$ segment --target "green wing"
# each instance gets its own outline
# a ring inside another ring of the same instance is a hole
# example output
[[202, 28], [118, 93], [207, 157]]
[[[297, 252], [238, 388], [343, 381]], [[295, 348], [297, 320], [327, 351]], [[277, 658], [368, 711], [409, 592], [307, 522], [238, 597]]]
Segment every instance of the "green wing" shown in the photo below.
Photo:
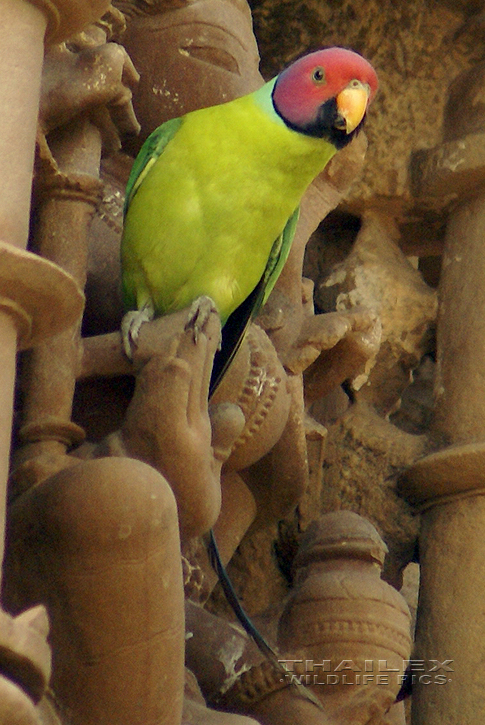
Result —
[[300, 212], [300, 207], [298, 207], [289, 219], [282, 233], [273, 245], [268, 262], [263, 275], [263, 293], [260, 305], [254, 313], [255, 315], [260, 307], [266, 303], [287, 260], [293, 241]]
[[259, 282], [255, 288], [239, 307], [229, 316], [222, 330], [222, 339], [220, 349], [216, 352], [209, 389], [209, 397], [213, 394], [238, 350], [243, 339], [248, 325], [265, 303], [274, 287], [288, 257], [294, 237], [300, 209], [298, 207], [289, 219], [283, 231], [274, 243], [265, 269]]
[[182, 118], [176, 118], [166, 122], [157, 128], [147, 139], [143, 145], [133, 164], [127, 184], [124, 206], [124, 214], [125, 216], [133, 198], [144, 179], [154, 164], [161, 155], [169, 142], [176, 134], [182, 122]]

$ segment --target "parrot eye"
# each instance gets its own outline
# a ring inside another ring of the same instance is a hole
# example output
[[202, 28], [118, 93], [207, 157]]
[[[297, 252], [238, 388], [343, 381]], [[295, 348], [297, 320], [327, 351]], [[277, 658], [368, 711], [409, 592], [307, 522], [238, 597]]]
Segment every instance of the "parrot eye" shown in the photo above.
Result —
[[323, 67], [319, 66], [313, 70], [312, 77], [312, 79], [315, 84], [320, 84], [318, 85], [325, 83], [325, 72]]

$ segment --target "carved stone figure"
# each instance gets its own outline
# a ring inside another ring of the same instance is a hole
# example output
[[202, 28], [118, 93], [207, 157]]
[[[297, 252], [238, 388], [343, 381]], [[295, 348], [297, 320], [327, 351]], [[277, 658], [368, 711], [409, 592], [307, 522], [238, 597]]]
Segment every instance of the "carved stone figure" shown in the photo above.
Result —
[[[407, 610], [397, 592], [408, 561], [421, 557], [422, 577], [416, 644], [418, 658], [439, 657], [450, 681], [443, 687], [414, 682], [412, 723], [478, 720], [483, 708], [479, 674], [481, 631], [479, 601], [465, 558], [479, 581], [481, 562], [482, 417], [480, 390], [483, 30], [482, 2], [358, 2], [308, 4], [255, 0], [251, 2], [266, 76], [312, 45], [340, 44], [357, 48], [378, 67], [382, 90], [368, 127], [370, 151], [363, 134], [334, 160], [304, 198], [298, 233], [286, 268], [213, 400], [207, 405], [207, 385], [220, 330], [217, 315], [210, 316], [195, 346], [185, 330], [185, 311], [143, 325], [132, 364], [120, 348], [119, 246], [124, 188], [134, 154], [154, 127], [170, 117], [251, 91], [262, 83], [249, 5], [243, 0], [139, 0], [54, 2], [3, 0], [2, 13], [0, 144], [0, 398], [4, 413], [0, 421], [0, 552], [4, 559], [0, 621], [0, 720], [7, 725], [83, 723], [261, 724], [360, 722], [370, 725], [404, 725], [404, 705], [392, 705], [410, 646]], [[285, 662], [309, 663], [332, 661], [332, 672], [354, 677], [331, 692], [310, 681], [323, 706], [322, 712], [230, 622], [205, 550], [204, 533], [212, 526], [242, 602]], [[437, 273], [444, 246], [443, 271], [439, 291], [436, 409], [431, 425], [423, 418], [412, 433], [402, 429], [414, 369], [433, 371]], [[358, 673], [381, 659], [392, 669], [385, 687], [359, 686]], [[7, 490], [15, 374], [15, 352], [27, 349], [21, 356], [7, 507]], [[459, 583], [462, 615], [457, 616], [449, 580]], [[346, 509], [365, 515], [386, 541], [388, 553], [372, 525]], [[396, 481], [407, 470], [399, 493]]]
[[[207, 412], [207, 382], [219, 330], [215, 320], [194, 349], [185, 332], [181, 315], [158, 321], [143, 333], [135, 360], [137, 384], [119, 433], [113, 432], [96, 447], [82, 446], [83, 430], [70, 419], [80, 345], [79, 324], [35, 350], [23, 367], [25, 401], [12, 492], [15, 502], [11, 506], [5, 599], [13, 611], [40, 600], [48, 606], [54, 655], [53, 686], [57, 715], [45, 700], [41, 706], [54, 719], [68, 711], [71, 722], [135, 721], [152, 712], [156, 721], [173, 722], [181, 718], [182, 698], [183, 614], [180, 545], [174, 524], [178, 522], [183, 542], [204, 532], [216, 521], [220, 506], [220, 469], [236, 438], [235, 457], [228, 470], [238, 471], [256, 461], [276, 443], [285, 429], [291, 398], [286, 390], [286, 375], [265, 333], [254, 328], [246, 340], [250, 366], [241, 379], [250, 379], [255, 363], [268, 374], [275, 369], [267, 403], [247, 385], [231, 404], [233, 384], [212, 409], [212, 430]], [[112, 44], [105, 44], [106, 34], [119, 32], [122, 19], [113, 12], [107, 22], [47, 54], [41, 107], [37, 183], [37, 213], [34, 242], [37, 252], [66, 269], [84, 287], [87, 264], [87, 230], [100, 195], [99, 172], [101, 148], [116, 149], [116, 132], [136, 131], [127, 84], [132, 86], [137, 76], [129, 59]], [[141, 604], [146, 595], [139, 581], [157, 579], [163, 588], [152, 592], [153, 605]], [[120, 611], [115, 624], [104, 625], [118, 597]], [[295, 504], [298, 494], [288, 490], [282, 510]], [[177, 513], [166, 483], [153, 468], [166, 475], [175, 494]], [[130, 576], [123, 574], [127, 558], [139, 562]], [[190, 14], [179, 25], [191, 27], [197, 19]], [[224, 87], [222, 94], [241, 93], [242, 87]], [[92, 84], [89, 68], [94, 60], [96, 84]], [[76, 688], [70, 682], [72, 669], [78, 672]], [[151, 464], [152, 469], [130, 459], [137, 458]], [[53, 540], [43, 534], [48, 530], [57, 532]], [[122, 616], [127, 607], [136, 620]], [[170, 662], [170, 680], [162, 673]], [[207, 19], [207, 8], [194, 7]], [[113, 497], [121, 509], [106, 504]], [[75, 457], [67, 452], [73, 446], [78, 446]], [[141, 662], [158, 663], [144, 670]], [[163, 658], [155, 653], [162, 646]], [[170, 414], [170, 425], [162, 419]], [[119, 699], [109, 695], [116, 689]], [[232, 373], [237, 382], [237, 365]]]

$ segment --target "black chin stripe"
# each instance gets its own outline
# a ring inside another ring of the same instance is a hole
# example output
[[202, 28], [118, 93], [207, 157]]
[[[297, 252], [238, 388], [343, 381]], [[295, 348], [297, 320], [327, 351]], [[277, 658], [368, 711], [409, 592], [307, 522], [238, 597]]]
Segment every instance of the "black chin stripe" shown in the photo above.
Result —
[[275, 111], [290, 129], [312, 137], [325, 139], [333, 145], [338, 151], [349, 144], [354, 137], [361, 129], [364, 122], [364, 118], [355, 130], [348, 134], [343, 130], [336, 128], [335, 125], [338, 121], [338, 112], [336, 98], [331, 98], [319, 107], [316, 118], [308, 124], [302, 125], [294, 124], [290, 121], [281, 113], [276, 104], [273, 96], [273, 104]]

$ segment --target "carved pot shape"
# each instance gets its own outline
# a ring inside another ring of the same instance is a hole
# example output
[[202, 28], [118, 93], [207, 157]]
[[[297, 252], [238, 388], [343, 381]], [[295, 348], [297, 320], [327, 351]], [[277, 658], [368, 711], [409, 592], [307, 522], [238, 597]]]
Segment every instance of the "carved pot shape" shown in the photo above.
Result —
[[385, 712], [393, 703], [401, 685], [405, 662], [409, 658], [411, 643], [409, 609], [400, 594], [379, 577], [387, 548], [371, 524], [353, 512], [341, 511], [323, 516], [308, 529], [295, 560], [296, 583], [279, 623], [279, 648], [296, 659], [288, 661], [288, 668], [303, 679], [324, 702], [338, 722], [367, 723], [372, 716]]

